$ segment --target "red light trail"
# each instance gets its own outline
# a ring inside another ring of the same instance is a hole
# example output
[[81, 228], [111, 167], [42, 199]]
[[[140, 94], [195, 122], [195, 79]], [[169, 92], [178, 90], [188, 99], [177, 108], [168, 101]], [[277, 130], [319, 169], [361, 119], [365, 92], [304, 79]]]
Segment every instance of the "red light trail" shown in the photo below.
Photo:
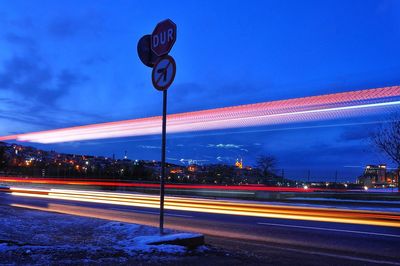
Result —
[[[94, 186], [124, 187], [151, 188], [159, 188], [159, 184], [153, 183], [137, 183], [122, 181], [115, 181], [100, 179], [83, 179], [69, 178], [66, 180], [47, 178], [32, 178], [10, 177], [0, 176], [0, 181], [10, 183], [24, 183], [37, 184], [60, 185]], [[182, 184], [166, 184], [166, 189], [205, 189], [216, 190], [239, 191], [265, 191], [288, 192], [313, 192], [321, 190], [312, 188], [307, 189], [294, 187], [272, 187], [260, 185], [212, 185]], [[321, 189], [327, 191], [332, 191], [328, 189]]]
[[[168, 133], [175, 133], [238, 128], [257, 126], [262, 126], [337, 119], [363, 116], [380, 112], [390, 112], [396, 110], [400, 107], [400, 86], [387, 87], [347, 92], [275, 101], [228, 107], [192, 112], [181, 113], [168, 115]], [[161, 116], [88, 125], [7, 136], [0, 137], [0, 141], [13, 140], [32, 142], [48, 144], [53, 143], [125, 137], [152, 135], [160, 134], [161, 124]]]
[[[0, 176], [0, 182], [10, 183], [31, 184], [58, 185], [90, 186], [119, 187], [144, 188], [152, 188], [159, 189], [159, 183], [144, 183], [127, 181], [121, 180], [103, 179], [89, 178], [91, 179], [73, 178], [68, 178], [67, 180], [58, 178], [26, 178], [22, 177]], [[260, 184], [236, 185], [226, 185], [194, 184], [166, 184], [166, 189], [189, 190], [200, 190], [204, 189], [209, 190], [232, 191], [254, 191], [277, 192], [303, 192], [307, 193], [312, 192], [341, 192], [352, 191], [347, 189], [317, 188], [291, 187], [267, 186]]]

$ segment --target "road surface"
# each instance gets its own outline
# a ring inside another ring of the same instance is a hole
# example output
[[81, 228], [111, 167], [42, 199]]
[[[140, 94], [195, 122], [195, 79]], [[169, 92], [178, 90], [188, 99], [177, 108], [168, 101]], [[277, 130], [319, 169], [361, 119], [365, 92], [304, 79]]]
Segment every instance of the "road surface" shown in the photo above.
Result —
[[[324, 222], [317, 219], [304, 219], [305, 213], [299, 214], [299, 219], [289, 216], [289, 218], [261, 217], [252, 215], [202, 212], [194, 208], [181, 210], [167, 210], [165, 219], [166, 227], [172, 229], [205, 233], [207, 242], [219, 247], [235, 252], [250, 251], [257, 256], [270, 259], [274, 256], [289, 257], [297, 257], [302, 260], [298, 264], [331, 265], [336, 263], [351, 265], [378, 264], [400, 265], [400, 227], [396, 226], [400, 221], [395, 217], [380, 216], [378, 226], [361, 223], [371, 220], [370, 213], [365, 218], [365, 213], [361, 215], [356, 210], [354, 213], [361, 224], [356, 221], [343, 223], [333, 222]], [[17, 192], [13, 194], [5, 193], [0, 193], [0, 204], [5, 205], [49, 211], [149, 225], [158, 226], [158, 210], [153, 207], [141, 207], [128, 205], [112, 204], [99, 201], [87, 201], [83, 198], [71, 201], [66, 198], [48, 197], [44, 194], [36, 194], [40, 197], [34, 197]], [[319, 212], [321, 217], [325, 217], [323, 209], [308, 210], [317, 217]], [[346, 210], [344, 213], [338, 212], [329, 215], [336, 215], [339, 219], [346, 218], [341, 216], [350, 214]], [[287, 207], [277, 208], [273, 213], [287, 212]], [[191, 199], [207, 202], [207, 199]], [[228, 205], [238, 203], [226, 201]], [[382, 226], [383, 221], [390, 222]], [[210, 208], [207, 204], [204, 208]]]

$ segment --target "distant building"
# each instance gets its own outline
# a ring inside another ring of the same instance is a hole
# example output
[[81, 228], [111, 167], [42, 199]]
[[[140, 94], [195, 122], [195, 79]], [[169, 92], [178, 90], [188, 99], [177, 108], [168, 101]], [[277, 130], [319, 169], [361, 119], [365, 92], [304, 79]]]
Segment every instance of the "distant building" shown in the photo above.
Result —
[[184, 171], [183, 167], [174, 167], [170, 168], [170, 173], [173, 174], [180, 174], [184, 173]]
[[191, 166], [190, 164], [187, 168], [188, 171], [194, 173], [192, 172], [196, 172], [200, 169], [199, 168], [197, 165], [193, 164]]
[[390, 172], [389, 172], [386, 177], [386, 183], [387, 183], [394, 186], [399, 186], [399, 171], [395, 170]]
[[243, 161], [241, 158], [239, 162], [239, 159], [237, 159], [235, 165], [235, 167], [239, 169], [243, 169]]
[[387, 169], [386, 164], [380, 164], [378, 165], [367, 165], [365, 168], [363, 175], [358, 178], [358, 183], [368, 187], [377, 186], [387, 185], [388, 184], [387, 179]]

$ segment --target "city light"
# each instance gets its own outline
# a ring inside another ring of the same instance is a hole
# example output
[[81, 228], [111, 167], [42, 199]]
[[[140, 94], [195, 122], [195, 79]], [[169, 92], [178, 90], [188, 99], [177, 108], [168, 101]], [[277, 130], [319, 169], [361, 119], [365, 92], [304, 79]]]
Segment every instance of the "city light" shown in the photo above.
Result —
[[[329, 120], [356, 117], [374, 114], [381, 112], [388, 113], [398, 109], [400, 105], [400, 86], [387, 87], [308, 97], [259, 103], [206, 110], [168, 115], [168, 133], [189, 132], [224, 129], [285, 124], [303, 122]], [[0, 141], [13, 140], [41, 143], [53, 143], [100, 139], [151, 135], [160, 134], [161, 116], [144, 118], [81, 126], [0, 137]]]

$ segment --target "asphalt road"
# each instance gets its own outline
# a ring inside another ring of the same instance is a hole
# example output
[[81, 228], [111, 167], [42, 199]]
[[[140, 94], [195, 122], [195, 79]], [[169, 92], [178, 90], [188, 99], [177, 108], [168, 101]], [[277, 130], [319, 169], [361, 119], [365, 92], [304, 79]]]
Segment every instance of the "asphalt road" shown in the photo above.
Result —
[[[234, 253], [250, 254], [270, 264], [277, 264], [285, 261], [289, 264], [293, 264], [293, 259], [297, 259], [298, 265], [366, 265], [375, 264], [400, 265], [400, 227], [377, 226], [311, 221], [281, 219], [207, 213], [188, 211], [166, 210], [165, 226], [172, 229], [196, 232], [206, 234], [206, 242]], [[158, 226], [158, 209], [96, 203], [44, 198], [34, 198], [0, 193], [0, 205], [5, 205], [71, 214], [147, 225]]]

